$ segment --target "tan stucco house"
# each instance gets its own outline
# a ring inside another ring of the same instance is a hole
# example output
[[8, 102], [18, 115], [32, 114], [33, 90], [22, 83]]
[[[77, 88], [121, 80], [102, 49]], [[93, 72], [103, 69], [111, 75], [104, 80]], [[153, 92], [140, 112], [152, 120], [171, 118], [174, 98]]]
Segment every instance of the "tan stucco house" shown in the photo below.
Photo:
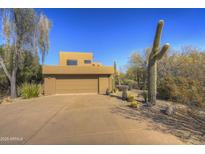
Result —
[[98, 93], [103, 94], [107, 91], [105, 90], [108, 89], [112, 90], [112, 85], [113, 79], [112, 81], [112, 76], [114, 72], [114, 68], [110, 66], [103, 66], [102, 64], [95, 62], [93, 62], [93, 55], [92, 53], [78, 52], [60, 52], [59, 55], [59, 65], [53, 66], [47, 65], [43, 66], [44, 86], [44, 94], [47, 95], [55, 94], [76, 93]]

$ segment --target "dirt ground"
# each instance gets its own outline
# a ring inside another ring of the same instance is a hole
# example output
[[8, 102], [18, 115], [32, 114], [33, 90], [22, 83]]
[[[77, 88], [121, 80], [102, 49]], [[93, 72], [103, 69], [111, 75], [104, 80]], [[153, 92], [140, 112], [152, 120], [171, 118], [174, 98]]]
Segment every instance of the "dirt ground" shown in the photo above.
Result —
[[139, 112], [128, 107], [126, 103], [115, 97], [93, 94], [86, 94], [84, 95], [63, 95], [47, 96], [26, 100], [17, 100], [13, 103], [3, 104], [0, 105], [0, 144], [187, 144], [171, 133], [161, 130], [164, 126], [147, 118], [142, 116]]
[[[132, 110], [126, 107], [126, 106], [118, 108], [118, 113], [128, 118], [133, 119], [144, 119], [145, 121], [149, 121], [149, 124], [156, 129], [166, 133], [169, 133], [177, 137], [182, 141], [187, 144], [205, 144], [205, 109], [197, 107], [189, 106], [174, 102], [162, 100], [157, 100], [157, 101], [156, 105], [151, 107], [152, 108], [147, 107], [144, 103], [144, 101], [140, 94], [143, 91], [139, 90], [133, 90], [129, 92], [129, 93], [136, 96], [136, 100], [139, 102], [142, 102], [141, 106], [139, 110]], [[171, 106], [175, 108], [175, 112], [173, 115], [169, 116], [164, 113], [165, 109], [169, 106]], [[118, 96], [121, 95], [119, 92]]]

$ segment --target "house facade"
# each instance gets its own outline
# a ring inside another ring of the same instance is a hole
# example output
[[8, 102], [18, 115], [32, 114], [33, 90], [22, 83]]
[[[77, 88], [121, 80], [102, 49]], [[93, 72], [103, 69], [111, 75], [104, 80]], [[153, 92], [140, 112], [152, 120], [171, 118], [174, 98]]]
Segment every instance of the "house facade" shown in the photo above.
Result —
[[112, 76], [114, 72], [114, 68], [111, 66], [103, 66], [101, 63], [93, 62], [93, 54], [91, 53], [79, 52], [60, 52], [59, 55], [59, 65], [53, 66], [47, 65], [43, 66], [44, 88], [44, 94], [47, 95], [57, 94], [76, 93], [96, 93], [105, 94], [107, 89], [113, 90], [112, 77]]

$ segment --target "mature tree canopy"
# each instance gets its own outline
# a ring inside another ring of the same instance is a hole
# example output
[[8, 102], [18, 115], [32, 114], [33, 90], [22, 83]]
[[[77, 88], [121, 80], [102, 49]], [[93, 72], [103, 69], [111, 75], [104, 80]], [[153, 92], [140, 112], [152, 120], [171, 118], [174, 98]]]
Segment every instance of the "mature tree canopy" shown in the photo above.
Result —
[[32, 53], [37, 53], [39, 48], [44, 58], [46, 52], [47, 54], [49, 47], [49, 35], [48, 35], [50, 28], [50, 23], [48, 19], [45, 15], [40, 15], [40, 16], [36, 13], [34, 9], [1, 9], [1, 17], [3, 26], [2, 27], [2, 31], [4, 43], [4, 51], [3, 55], [0, 55], [0, 64], [2, 68], [10, 83], [11, 90], [11, 97], [14, 98], [16, 97], [16, 81], [17, 71], [22, 65], [25, 53], [29, 52]]

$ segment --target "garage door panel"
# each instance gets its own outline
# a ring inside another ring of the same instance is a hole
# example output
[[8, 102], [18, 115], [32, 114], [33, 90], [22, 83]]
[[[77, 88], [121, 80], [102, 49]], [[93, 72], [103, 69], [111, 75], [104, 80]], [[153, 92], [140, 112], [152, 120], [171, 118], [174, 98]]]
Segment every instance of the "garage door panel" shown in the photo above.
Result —
[[97, 93], [98, 91], [98, 77], [96, 76], [83, 75], [79, 76], [60, 76], [56, 78], [56, 93]]
[[83, 87], [88, 85], [91, 86], [96, 86], [97, 83], [98, 82], [93, 79], [91, 80], [86, 79], [85, 81], [85, 79], [81, 79], [77, 80], [76, 78], [76, 80], [66, 79], [59, 79], [58, 78], [57, 83], [60, 87], [65, 86], [83, 86], [80, 88], [85, 88]]
[[85, 89], [58, 89], [57, 92], [57, 94], [61, 94], [74, 93], [96, 93], [95, 89], [86, 89], [86, 92]]

